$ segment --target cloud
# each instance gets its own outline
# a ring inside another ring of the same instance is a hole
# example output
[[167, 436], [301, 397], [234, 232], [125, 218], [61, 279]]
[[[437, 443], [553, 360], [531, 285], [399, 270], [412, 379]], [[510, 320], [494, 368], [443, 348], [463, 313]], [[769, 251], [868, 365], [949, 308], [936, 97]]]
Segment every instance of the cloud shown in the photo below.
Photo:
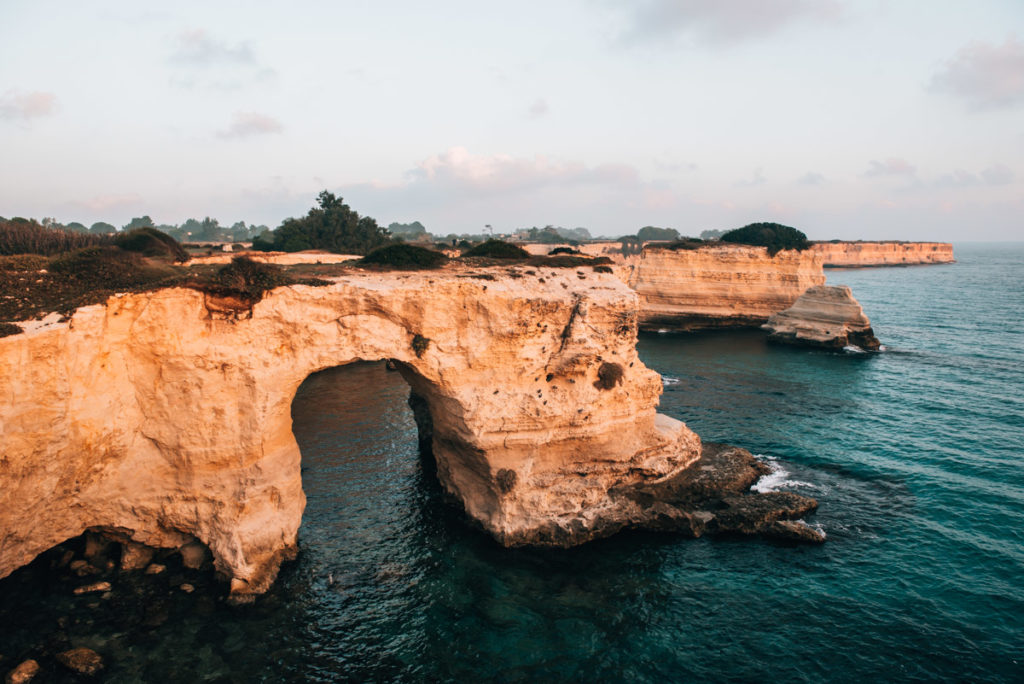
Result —
[[764, 185], [767, 181], [763, 174], [762, 168], [758, 167], [753, 172], [750, 178], [737, 181], [733, 184], [737, 187], [754, 187]]
[[545, 99], [539, 97], [535, 102], [531, 104], [528, 110], [528, 114], [530, 118], [540, 118], [546, 115], [549, 111], [549, 107]]
[[214, 39], [204, 29], [190, 29], [177, 34], [175, 41], [175, 48], [170, 60], [200, 66], [208, 66], [220, 64], [256, 64], [256, 58], [249, 44], [245, 43], [239, 43], [232, 46], [225, 42]]
[[870, 162], [868, 170], [861, 175], [866, 178], [873, 178], [889, 176], [914, 176], [916, 173], [916, 168], [907, 161], [900, 158], [890, 157], [883, 161], [873, 160]]
[[960, 169], [940, 177], [933, 183], [934, 187], [947, 189], [983, 186], [997, 186], [1006, 185], [1012, 182], [1014, 178], [1014, 174], [1010, 168], [1002, 164], [995, 164], [984, 169], [977, 174]]
[[40, 91], [27, 92], [19, 90], [8, 90], [0, 99], [0, 119], [23, 122], [52, 115], [57, 110], [57, 99], [54, 94]]
[[173, 48], [168, 58], [169, 63], [176, 71], [169, 81], [173, 85], [189, 89], [198, 87], [219, 90], [236, 90], [251, 84], [272, 80], [276, 75], [275, 71], [261, 63], [248, 41], [232, 44], [214, 38], [202, 29], [192, 29], [179, 33], [174, 39]]
[[702, 42], [719, 43], [732, 43], [759, 37], [776, 32], [801, 21], [809, 21], [819, 23], [836, 21], [841, 15], [841, 5], [835, 0], [637, 0], [628, 5], [627, 27], [621, 37], [628, 44], [641, 44], [651, 41], [672, 42], [682, 38], [693, 38]]
[[1024, 102], [1024, 43], [1011, 36], [1001, 46], [977, 41], [962, 48], [933, 78], [931, 84], [931, 91], [948, 93], [964, 99], [973, 109], [989, 109], [1015, 106]]
[[823, 185], [826, 181], [824, 175], [818, 172], [810, 171], [797, 180], [798, 183], [803, 185], [816, 186]]
[[270, 134], [280, 133], [284, 130], [282, 124], [276, 118], [254, 112], [236, 112], [233, 116], [231, 125], [226, 129], [217, 132], [218, 137], [225, 139], [237, 139]]
[[544, 187], [604, 184], [637, 184], [639, 175], [634, 167], [623, 164], [606, 164], [590, 167], [578, 162], [566, 162], [551, 160], [541, 154], [530, 158], [505, 155], [474, 155], [464, 148], [456, 147], [421, 161], [406, 174], [410, 182], [427, 184], [482, 193], [501, 193], [527, 191]]

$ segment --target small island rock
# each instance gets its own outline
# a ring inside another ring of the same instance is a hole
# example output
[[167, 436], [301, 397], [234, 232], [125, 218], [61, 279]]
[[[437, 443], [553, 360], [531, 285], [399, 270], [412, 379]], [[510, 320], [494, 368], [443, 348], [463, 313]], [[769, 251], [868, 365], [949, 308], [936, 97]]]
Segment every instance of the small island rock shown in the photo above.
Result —
[[762, 328], [770, 332], [769, 340], [774, 342], [839, 349], [852, 345], [864, 350], [876, 350], [881, 346], [873, 332], [869, 320], [847, 286], [822, 286], [809, 287], [790, 308], [773, 315]]

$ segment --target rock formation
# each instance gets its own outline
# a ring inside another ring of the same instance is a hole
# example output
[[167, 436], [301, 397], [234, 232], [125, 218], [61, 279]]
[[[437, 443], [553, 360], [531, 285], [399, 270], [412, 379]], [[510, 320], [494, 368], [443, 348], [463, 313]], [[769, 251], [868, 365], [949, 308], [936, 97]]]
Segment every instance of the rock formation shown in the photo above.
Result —
[[690, 330], [724, 327], [755, 327], [765, 323], [769, 316], [790, 306], [809, 287], [823, 284], [825, 279], [818, 256], [806, 251], [785, 250], [771, 257], [763, 247], [728, 245], [714, 245], [695, 250], [676, 250], [647, 246], [638, 257], [624, 257], [629, 285], [640, 295], [640, 327], [647, 330]]
[[0, 343], [0, 578], [49, 548], [88, 529], [105, 531], [126, 543], [172, 549], [203, 541], [237, 598], [266, 590], [282, 561], [294, 553], [304, 504], [299, 451], [291, 430], [290, 406], [298, 386], [313, 372], [359, 360], [392, 359], [428, 412], [439, 480], [473, 520], [503, 544], [572, 544], [650, 519], [643, 506], [614, 492], [675, 476], [700, 457], [700, 440], [683, 423], [656, 413], [662, 382], [636, 357], [637, 295], [615, 278], [591, 270], [512, 267], [484, 272], [452, 265], [440, 271], [412, 273], [350, 273], [323, 287], [300, 285], [276, 288], [256, 303], [181, 288], [115, 296], [103, 304], [80, 308], [69, 320], [52, 317]]
[[851, 345], [867, 350], [877, 350], [880, 345], [874, 335], [869, 320], [847, 286], [814, 286], [803, 293], [791, 307], [771, 317], [763, 328], [769, 332], [770, 341], [838, 349]]
[[950, 263], [954, 261], [953, 246], [949, 243], [885, 241], [879, 242], [821, 242], [813, 244], [812, 249], [821, 259], [824, 267], [861, 267]]

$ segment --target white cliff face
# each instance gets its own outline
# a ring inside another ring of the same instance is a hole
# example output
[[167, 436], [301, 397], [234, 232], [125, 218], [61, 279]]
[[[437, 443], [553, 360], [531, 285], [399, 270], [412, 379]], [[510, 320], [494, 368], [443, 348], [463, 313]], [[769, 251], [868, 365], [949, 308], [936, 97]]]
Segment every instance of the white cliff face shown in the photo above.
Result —
[[572, 544], [619, 529], [636, 512], [609, 494], [611, 488], [652, 481], [675, 474], [700, 457], [700, 440], [680, 422], [655, 413], [662, 382], [636, 357], [636, 295], [614, 277], [582, 269], [516, 268], [491, 271], [495, 280], [477, 279], [471, 269], [452, 267], [434, 272], [347, 275], [326, 287], [292, 286], [275, 289], [252, 307], [183, 288], [120, 296], [77, 311], [73, 317], [0, 340], [0, 578], [44, 550], [89, 528], [102, 527], [149, 547], [177, 547], [196, 538], [210, 546], [217, 569], [232, 579], [233, 595], [260, 593], [273, 581], [281, 561], [293, 554], [304, 504], [298, 447], [291, 431], [290, 405], [299, 385], [312, 372], [360, 360], [394, 359], [415, 392], [426, 400], [433, 427], [433, 450], [442, 484], [463, 505], [468, 516], [503, 543]]
[[770, 333], [769, 339], [773, 341], [830, 348], [841, 348], [851, 345], [870, 350], [878, 349], [880, 345], [873, 333], [869, 320], [848, 286], [819, 286], [810, 288], [789, 308], [771, 317], [763, 327]]

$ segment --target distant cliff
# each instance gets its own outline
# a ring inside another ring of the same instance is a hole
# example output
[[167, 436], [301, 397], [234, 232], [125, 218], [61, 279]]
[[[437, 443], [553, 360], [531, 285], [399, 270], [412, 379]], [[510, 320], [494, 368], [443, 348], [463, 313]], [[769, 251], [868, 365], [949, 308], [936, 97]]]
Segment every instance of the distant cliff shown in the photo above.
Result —
[[813, 245], [812, 250], [820, 256], [824, 267], [856, 267], [931, 264], [950, 263], [954, 261], [953, 247], [951, 243], [886, 241], [880, 242], [858, 242], [820, 242]]

